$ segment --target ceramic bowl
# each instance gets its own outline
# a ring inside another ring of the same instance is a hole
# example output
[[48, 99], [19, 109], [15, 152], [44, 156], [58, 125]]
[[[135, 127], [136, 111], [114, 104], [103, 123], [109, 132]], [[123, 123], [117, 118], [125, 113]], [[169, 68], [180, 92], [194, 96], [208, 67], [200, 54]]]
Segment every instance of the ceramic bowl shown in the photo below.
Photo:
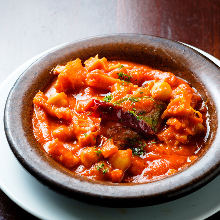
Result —
[[[131, 207], [151, 205], [160, 203], [178, 198], [194, 191], [210, 181], [219, 174], [220, 168], [220, 128], [219, 124], [220, 112], [220, 99], [219, 95], [220, 87], [220, 70], [214, 63], [192, 49], [180, 43], [157, 37], [143, 35], [127, 34], [118, 34], [109, 36], [97, 37], [66, 44], [41, 57], [29, 66], [17, 80], [11, 90], [6, 103], [4, 119], [5, 131], [8, 142], [14, 154], [22, 165], [36, 178], [49, 187], [59, 192], [74, 198], [87, 202], [104, 206], [119, 207]], [[209, 134], [206, 138], [206, 145], [199, 159], [186, 169], [172, 176], [154, 182], [139, 184], [131, 184], [121, 183], [117, 184], [88, 180], [82, 177], [75, 176], [68, 170], [56, 162], [44, 152], [36, 141], [33, 135], [31, 117], [32, 119], [33, 108], [32, 99], [39, 90], [44, 90], [55, 77], [49, 72], [58, 64], [64, 64], [69, 61], [79, 57], [83, 61], [97, 54], [101, 57], [104, 56], [109, 59], [119, 59], [126, 60], [148, 65], [161, 70], [170, 71], [190, 82], [191, 86], [195, 87], [207, 102], [209, 117]]]

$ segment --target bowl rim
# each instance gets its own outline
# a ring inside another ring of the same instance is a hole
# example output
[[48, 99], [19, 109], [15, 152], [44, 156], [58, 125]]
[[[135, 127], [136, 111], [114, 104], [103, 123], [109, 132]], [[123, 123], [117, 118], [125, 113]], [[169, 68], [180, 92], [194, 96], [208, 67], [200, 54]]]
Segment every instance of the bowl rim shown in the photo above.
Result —
[[[133, 39], [140, 38], [147, 38], [151, 40], [159, 40], [174, 44], [178, 47], [184, 48], [197, 56], [202, 57], [207, 62], [215, 65], [219, 69], [217, 65], [206, 57], [193, 49], [176, 41], [172, 41], [164, 38], [140, 34], [113, 34], [107, 35], [93, 37], [77, 41], [69, 42], [61, 45], [41, 56], [37, 59], [20, 75], [11, 89], [6, 102], [4, 113], [4, 127], [7, 139], [11, 148], [11, 149], [18, 160], [30, 173], [42, 182], [55, 190], [68, 195], [83, 200], [91, 201], [95, 203], [94, 199], [97, 199], [97, 204], [112, 206], [116, 206], [113, 204], [117, 199], [117, 207], [123, 201], [125, 201], [126, 205], [120, 205], [123, 207], [144, 205], [149, 203], [148, 199], [152, 199], [151, 204], [155, 204], [178, 198], [191, 192], [192, 192], [201, 187], [216, 177], [220, 171], [220, 159], [214, 163], [207, 169], [203, 170], [204, 172], [196, 177], [191, 174], [196, 172], [192, 170], [190, 174], [189, 172], [197, 163], [197, 170], [199, 170], [198, 163], [200, 160], [190, 167], [175, 175], [155, 182], [130, 186], [122, 185], [108, 185], [81, 180], [74, 183], [75, 188], [63, 184], [52, 178], [48, 178], [43, 172], [41, 172], [22, 156], [16, 146], [16, 142], [10, 130], [11, 127], [9, 110], [10, 106], [10, 100], [15, 91], [16, 87], [28, 71], [51, 54], [80, 43], [82, 43], [104, 39], [110, 40], [113, 38]], [[210, 160], [209, 156], [203, 157], [208, 153], [217, 153], [220, 157], [220, 151], [210, 152], [210, 148], [202, 158], [209, 162]], [[184, 180], [184, 175], [187, 175], [188, 181], [183, 181], [181, 185], [178, 179], [181, 174], [182, 180]], [[220, 138], [216, 137], [213, 141], [212, 145], [216, 142], [220, 143]], [[104, 195], [102, 190], [94, 190], [99, 184], [98, 189], [103, 188], [104, 190]], [[80, 187], [79, 183], [82, 184], [86, 183], [84, 187]], [[146, 184], [151, 190], [146, 191]], [[135, 205], [128, 205], [135, 201]], [[126, 195], [128, 191], [131, 195]], [[103, 202], [104, 198], [106, 202]], [[152, 193], [150, 193], [152, 189]], [[219, 119], [219, 112], [218, 117]]]

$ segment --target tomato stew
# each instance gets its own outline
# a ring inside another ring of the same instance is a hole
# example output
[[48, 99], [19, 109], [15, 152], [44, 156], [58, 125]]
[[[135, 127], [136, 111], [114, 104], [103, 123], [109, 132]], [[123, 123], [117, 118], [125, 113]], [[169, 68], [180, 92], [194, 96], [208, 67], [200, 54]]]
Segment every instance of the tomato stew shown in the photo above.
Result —
[[33, 129], [35, 137], [47, 154], [77, 175], [83, 176], [95, 180], [108, 181], [117, 183], [124, 182], [142, 183], [160, 179], [176, 173], [186, 168], [198, 158], [204, 144], [207, 130], [207, 106], [197, 91], [184, 80], [177, 77], [172, 73], [153, 69], [147, 66], [125, 61], [109, 61], [105, 58], [99, 59], [97, 55], [85, 61], [83, 66], [80, 59], [68, 62], [65, 66], [59, 65], [53, 70], [53, 74], [57, 75], [56, 79], [45, 92], [39, 91], [34, 98]]

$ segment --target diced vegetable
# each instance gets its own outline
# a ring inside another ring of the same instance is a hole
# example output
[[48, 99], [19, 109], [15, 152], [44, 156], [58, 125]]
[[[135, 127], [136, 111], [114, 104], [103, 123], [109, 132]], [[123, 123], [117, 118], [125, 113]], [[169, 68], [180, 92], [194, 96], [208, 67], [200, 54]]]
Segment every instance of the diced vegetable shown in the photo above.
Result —
[[99, 133], [98, 129], [97, 131], [93, 132], [89, 131], [88, 132], [84, 133], [77, 137], [78, 139], [78, 141], [81, 146], [94, 145], [95, 145], [96, 142], [96, 138]]
[[167, 82], [162, 82], [160, 81], [155, 83], [151, 90], [152, 97], [156, 99], [166, 101], [170, 99], [171, 97], [172, 90], [170, 86]]
[[115, 170], [111, 171], [111, 179], [113, 183], [118, 183], [122, 181], [124, 174], [123, 176], [123, 171], [119, 169], [113, 169]]
[[185, 84], [180, 84], [172, 93], [172, 98], [170, 102], [167, 107], [162, 116], [162, 118], [173, 116], [180, 116], [189, 117], [194, 121], [198, 123], [203, 121], [202, 116], [203, 115], [199, 112], [194, 110], [191, 106], [191, 102], [194, 91], [193, 90], [189, 85]]
[[139, 157], [135, 156], [132, 157], [131, 168], [130, 166], [129, 171], [133, 174], [131, 175], [137, 176], [135, 175], [140, 175], [145, 168], [146, 168], [145, 161]]
[[58, 141], [58, 139], [56, 139], [54, 140], [46, 143], [44, 147], [46, 151], [47, 152], [54, 158], [61, 163], [66, 167], [68, 168], [72, 168], [76, 166], [80, 161], [78, 157], [74, 155], [73, 154], [70, 150], [65, 148], [62, 142]]
[[52, 131], [53, 137], [58, 138], [58, 139], [63, 141], [67, 141], [75, 139], [74, 127], [72, 125], [68, 126], [64, 125], [62, 125], [60, 126], [54, 130]]
[[66, 107], [68, 106], [68, 102], [67, 95], [63, 92], [59, 93], [56, 93], [48, 98], [47, 102], [50, 104], [55, 105], [59, 107]]
[[33, 103], [38, 106], [42, 107], [48, 114], [54, 117], [56, 117], [60, 119], [71, 120], [72, 116], [71, 111], [69, 108], [61, 107], [59, 108], [55, 106], [51, 105], [47, 102], [47, 98], [40, 90], [35, 96], [33, 100]]
[[83, 149], [80, 154], [80, 158], [82, 163], [85, 167], [89, 168], [94, 164], [100, 160], [100, 156], [95, 152], [97, 151], [95, 147], [88, 147], [84, 149]]
[[77, 103], [75, 107], [75, 109], [78, 113], [82, 113], [88, 110], [90, 106], [92, 103], [93, 102], [89, 99], [85, 99], [87, 100], [83, 100], [77, 101]]
[[84, 67], [82, 66], [81, 61], [81, 60], [77, 58], [76, 60], [68, 62], [58, 76], [57, 83], [56, 81], [55, 87], [58, 93], [59, 92], [63, 92], [67, 91], [74, 90], [81, 87], [85, 84], [85, 78], [87, 73]]
[[91, 117], [87, 115], [85, 115], [73, 114], [72, 120], [72, 124], [74, 128], [74, 132], [78, 141], [80, 145], [84, 146], [89, 145], [94, 145], [96, 142], [96, 138], [100, 131], [100, 125], [101, 119], [99, 118]]
[[114, 154], [118, 152], [118, 147], [115, 145], [114, 144], [112, 139], [110, 139], [105, 142], [104, 143], [101, 151], [103, 156], [105, 157], [103, 158], [107, 158]]
[[119, 169], [124, 171], [128, 169], [129, 168], [131, 164], [132, 153], [133, 152], [129, 149], [125, 150], [120, 150], [112, 156], [111, 156], [109, 160], [112, 165], [115, 169]]
[[114, 78], [104, 74], [99, 70], [95, 70], [89, 73], [88, 74], [86, 81], [88, 86], [94, 87], [99, 89], [110, 90], [113, 85], [118, 82], [120, 82], [120, 80]]
[[106, 58], [104, 57], [100, 59], [99, 60], [98, 55], [94, 56], [96, 57], [92, 57], [85, 61], [84, 63], [87, 70], [90, 71], [97, 69], [109, 70], [108, 69], [108, 63]]

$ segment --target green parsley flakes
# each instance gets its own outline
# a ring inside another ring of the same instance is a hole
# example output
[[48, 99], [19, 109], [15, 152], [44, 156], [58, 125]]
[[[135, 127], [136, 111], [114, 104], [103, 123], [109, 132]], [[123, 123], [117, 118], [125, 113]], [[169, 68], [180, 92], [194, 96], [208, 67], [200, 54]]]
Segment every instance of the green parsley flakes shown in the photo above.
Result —
[[140, 140], [139, 137], [136, 137], [132, 138], [126, 138], [126, 146], [129, 146], [132, 151], [132, 154], [136, 156], [140, 156], [144, 154], [145, 154], [146, 151], [143, 149], [146, 147], [146, 143]]
[[97, 151], [94, 152], [99, 156], [100, 156], [102, 152], [99, 148]]
[[108, 172], [108, 168], [104, 169], [103, 168], [102, 173], [105, 174]]
[[144, 154], [145, 152], [143, 148], [144, 147], [135, 147], [133, 148], [132, 149], [132, 154], [136, 156], [140, 156]]
[[101, 173], [106, 174], [107, 173], [109, 169], [107, 168], [105, 168], [105, 164], [103, 163], [99, 164], [96, 166], [96, 168], [97, 170], [103, 172]]
[[131, 76], [122, 72], [119, 72], [118, 75], [119, 79], [122, 80], [129, 82], [130, 82], [131, 78]]
[[117, 69], [121, 70], [124, 66], [122, 65]]
[[96, 167], [96, 168], [98, 171], [103, 169], [104, 167], [104, 163], [100, 163], [102, 164], [98, 164]]
[[113, 97], [112, 94], [108, 94], [110, 95], [106, 95], [103, 100], [103, 101], [108, 102], [110, 102], [111, 101]]

